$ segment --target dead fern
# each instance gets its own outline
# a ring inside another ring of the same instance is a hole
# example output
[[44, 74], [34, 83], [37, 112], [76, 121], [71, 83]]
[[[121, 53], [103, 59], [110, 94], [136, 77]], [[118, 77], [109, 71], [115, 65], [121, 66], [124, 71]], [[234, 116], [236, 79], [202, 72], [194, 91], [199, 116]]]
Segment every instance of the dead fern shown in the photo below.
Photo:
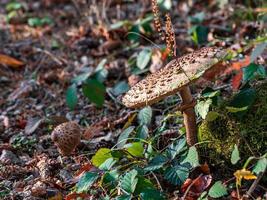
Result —
[[165, 33], [162, 27], [160, 16], [159, 9], [158, 5], [157, 0], [151, 0], [152, 4], [152, 10], [154, 17], [154, 24], [156, 29], [159, 34], [162, 41], [165, 41]]
[[166, 41], [167, 51], [168, 51], [170, 56], [174, 56], [175, 58], [176, 54], [176, 44], [175, 35], [173, 27], [169, 13], [168, 13], [165, 15], [166, 19], [166, 39], [165, 37]]

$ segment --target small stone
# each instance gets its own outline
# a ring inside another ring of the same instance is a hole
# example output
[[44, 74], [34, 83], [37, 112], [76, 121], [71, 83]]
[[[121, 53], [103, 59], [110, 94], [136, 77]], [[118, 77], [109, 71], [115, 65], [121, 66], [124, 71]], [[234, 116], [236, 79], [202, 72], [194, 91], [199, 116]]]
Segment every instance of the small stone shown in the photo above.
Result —
[[0, 158], [0, 162], [4, 164], [16, 164], [21, 163], [20, 159], [12, 152], [8, 150], [3, 150], [1, 155]]

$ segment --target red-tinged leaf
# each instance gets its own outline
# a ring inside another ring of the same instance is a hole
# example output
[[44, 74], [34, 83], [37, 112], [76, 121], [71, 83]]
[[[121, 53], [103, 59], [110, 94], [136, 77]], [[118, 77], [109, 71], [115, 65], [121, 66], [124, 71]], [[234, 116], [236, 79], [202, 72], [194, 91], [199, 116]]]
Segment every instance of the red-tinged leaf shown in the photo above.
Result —
[[87, 163], [81, 167], [77, 173], [76, 176], [79, 176], [80, 175], [84, 172], [90, 171], [92, 168], [96, 168], [90, 163]]
[[243, 73], [241, 69], [233, 78], [232, 81], [232, 86], [234, 90], [237, 90], [239, 87], [241, 83], [243, 77]]
[[72, 194], [68, 194], [65, 198], [65, 200], [75, 200], [79, 197], [83, 199], [89, 198], [92, 197], [88, 194], [84, 193], [70, 193]]
[[24, 63], [16, 59], [6, 55], [0, 54], [0, 64], [6, 65], [11, 67], [16, 68], [20, 67], [24, 65]]
[[238, 71], [244, 67], [248, 66], [250, 63], [250, 58], [248, 55], [247, 58], [246, 56], [244, 60], [243, 58], [243, 60], [232, 63], [232, 65], [228, 68], [226, 69], [224, 73], [227, 74], [228, 74], [235, 70]]

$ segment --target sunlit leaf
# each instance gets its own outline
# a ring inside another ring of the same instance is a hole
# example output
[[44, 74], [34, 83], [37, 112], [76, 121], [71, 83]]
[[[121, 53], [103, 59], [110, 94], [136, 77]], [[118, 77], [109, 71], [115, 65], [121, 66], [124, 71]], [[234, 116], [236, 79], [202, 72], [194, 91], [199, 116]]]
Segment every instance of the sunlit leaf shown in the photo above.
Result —
[[100, 148], [95, 154], [92, 158], [91, 160], [94, 166], [98, 167], [107, 160], [107, 159], [112, 158], [111, 151], [110, 149], [106, 148]]
[[189, 148], [186, 158], [183, 161], [183, 163], [191, 163], [189, 164], [193, 167], [199, 166], [199, 159], [197, 150], [195, 146], [193, 146]]
[[234, 174], [235, 178], [236, 176], [236, 181], [238, 185], [242, 185], [241, 184], [242, 179], [249, 180], [255, 179], [257, 178], [251, 171], [244, 169], [240, 169], [242, 170], [237, 170]]
[[227, 188], [223, 185], [221, 181], [217, 181], [210, 189], [208, 193], [209, 196], [213, 198], [220, 198], [228, 194], [227, 192]]
[[130, 154], [131, 155], [137, 157], [143, 157], [144, 155], [143, 156], [144, 149], [143, 144], [140, 142], [135, 142], [133, 143], [132, 143], [125, 145], [125, 147]]
[[208, 100], [198, 101], [198, 102], [196, 106], [196, 109], [199, 114], [202, 118], [203, 119], [205, 119], [209, 111], [210, 106], [212, 105], [212, 100], [210, 99], [206, 99]]
[[148, 64], [151, 58], [152, 52], [152, 51], [148, 49], [144, 49], [138, 54], [137, 61], [137, 67], [141, 69], [141, 70], [145, 68]]
[[267, 167], [267, 158], [261, 158], [260, 161], [259, 159], [253, 169], [253, 173], [257, 174], [265, 172], [265, 171]]
[[237, 146], [235, 143], [234, 148], [233, 152], [232, 150], [231, 158], [231, 162], [232, 164], [236, 164], [240, 159], [239, 151]]

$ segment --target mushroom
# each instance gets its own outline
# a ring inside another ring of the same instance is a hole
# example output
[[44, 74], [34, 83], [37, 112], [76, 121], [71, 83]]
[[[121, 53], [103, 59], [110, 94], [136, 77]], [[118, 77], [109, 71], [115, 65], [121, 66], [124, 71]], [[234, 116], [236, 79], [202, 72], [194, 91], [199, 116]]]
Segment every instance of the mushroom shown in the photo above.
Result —
[[61, 124], [56, 127], [55, 128], [52, 133], [51, 136], [52, 141], [55, 143], [58, 148], [58, 149], [61, 154], [66, 156], [71, 154], [71, 153], [80, 142], [82, 133], [82, 130], [80, 126], [75, 122], [71, 121], [72, 122], [66, 122]]
[[202, 76], [217, 63], [223, 60], [223, 58], [227, 55], [226, 51], [220, 48], [214, 47], [205, 47], [196, 51], [172, 60], [163, 68], [154, 73], [147, 76], [147, 77], [136, 84], [126, 93], [121, 102], [127, 107], [132, 108], [137, 108], [150, 105], [178, 92], [179, 92], [182, 100], [182, 110], [184, 118], [184, 123], [186, 130], [186, 137], [188, 145], [191, 146], [197, 143], [197, 134], [196, 117], [194, 109], [193, 98], [189, 86], [191, 83], [195, 81]]

